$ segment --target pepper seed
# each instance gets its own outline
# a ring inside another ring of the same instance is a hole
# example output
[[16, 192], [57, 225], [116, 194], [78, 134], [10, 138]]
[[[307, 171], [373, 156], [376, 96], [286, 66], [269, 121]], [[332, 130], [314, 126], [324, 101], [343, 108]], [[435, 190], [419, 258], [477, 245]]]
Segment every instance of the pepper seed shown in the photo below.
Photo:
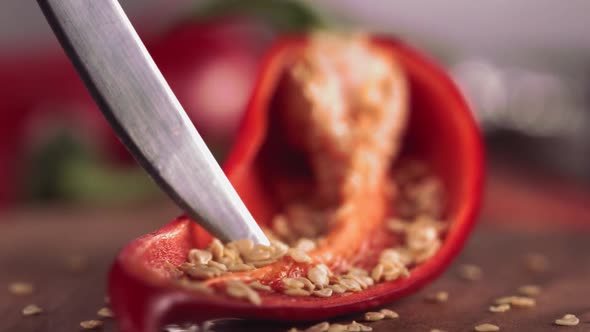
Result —
[[80, 327], [81, 327], [88, 330], [97, 329], [103, 326], [103, 322], [99, 320], [88, 320], [80, 322]]
[[364, 315], [364, 319], [367, 321], [377, 321], [381, 320], [385, 318], [385, 316], [383, 313], [379, 312], [366, 312]]
[[544, 255], [537, 253], [530, 253], [525, 256], [525, 265], [529, 271], [534, 272], [543, 272], [547, 270], [549, 265], [548, 260]]
[[314, 291], [313, 294], [314, 295], [320, 297], [328, 297], [332, 296], [333, 292], [333, 289], [329, 288], [325, 288], [323, 289]]
[[113, 313], [111, 309], [107, 307], [103, 307], [97, 311], [97, 315], [102, 318], [111, 318], [113, 317]]
[[434, 303], [443, 303], [448, 301], [449, 296], [448, 292], [444, 291], [440, 291], [435, 293], [434, 293], [427, 296], [426, 299], [428, 301]]
[[381, 313], [384, 315], [384, 318], [389, 319], [394, 319], [399, 318], [399, 314], [396, 312], [392, 310], [388, 309], [381, 309], [380, 312]]
[[505, 304], [500, 304], [496, 306], [491, 306], [489, 307], [489, 311], [495, 313], [502, 313], [507, 311], [511, 308], [510, 304], [504, 303]]
[[330, 324], [329, 322], [321, 322], [306, 329], [305, 332], [325, 332], [329, 330]]
[[539, 286], [533, 285], [525, 285], [518, 288], [518, 292], [523, 295], [528, 296], [535, 296], [539, 294], [540, 294], [541, 290]]
[[557, 325], [564, 326], [574, 326], [578, 325], [580, 321], [579, 318], [572, 314], [565, 314], [564, 316], [560, 318], [555, 320], [555, 324]]
[[14, 282], [9, 285], [9, 290], [11, 294], [20, 296], [32, 294], [34, 290], [33, 284], [26, 282]]
[[25, 306], [22, 310], [22, 315], [24, 316], [28, 316], [37, 315], [43, 312], [43, 309], [38, 306], [34, 304], [32, 304]]
[[471, 264], [465, 264], [460, 266], [459, 270], [459, 274], [462, 279], [470, 281], [474, 281], [479, 280], [482, 278], [483, 274], [481, 269], [479, 266]]
[[480, 332], [489, 332], [498, 331], [500, 330], [499, 326], [493, 324], [485, 323], [483, 324], [481, 324], [474, 327], [474, 330]]

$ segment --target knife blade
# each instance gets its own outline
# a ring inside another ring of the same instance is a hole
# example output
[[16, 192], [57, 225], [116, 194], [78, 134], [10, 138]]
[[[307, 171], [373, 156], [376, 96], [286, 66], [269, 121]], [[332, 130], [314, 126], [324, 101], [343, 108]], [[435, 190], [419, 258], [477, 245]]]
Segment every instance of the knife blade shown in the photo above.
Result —
[[207, 147], [159, 70], [117, 0], [38, 0], [39, 5], [59, 41], [101, 110], [129, 151], [167, 194], [194, 220], [223, 241], [250, 239], [256, 243], [269, 244], [268, 240], [253, 218]]

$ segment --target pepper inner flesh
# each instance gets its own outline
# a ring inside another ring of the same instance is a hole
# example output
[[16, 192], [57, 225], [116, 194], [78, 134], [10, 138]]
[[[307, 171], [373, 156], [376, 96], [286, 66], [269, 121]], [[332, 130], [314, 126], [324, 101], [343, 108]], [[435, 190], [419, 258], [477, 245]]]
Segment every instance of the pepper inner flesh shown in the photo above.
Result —
[[[271, 228], [265, 231], [273, 243], [270, 249], [241, 240], [224, 246], [217, 242], [210, 244], [207, 254], [202, 250], [191, 251], [187, 263], [180, 267], [180, 276], [200, 280], [202, 286], [226, 290], [230, 296], [247, 298], [254, 303], [259, 303], [244, 287], [247, 283], [270, 287], [270, 291], [291, 295], [312, 295], [326, 297], [370, 287], [374, 282], [389, 281], [408, 275], [408, 268], [427, 259], [438, 249], [444, 224], [438, 222], [442, 215], [440, 182], [421, 164], [411, 163], [393, 172], [392, 166], [399, 153], [408, 115], [408, 85], [403, 71], [392, 56], [381, 51], [362, 36], [316, 35], [286, 72], [278, 109], [281, 128], [290, 147], [302, 153], [310, 167], [314, 179], [311, 188], [301, 195], [284, 194], [281, 212], [274, 218]], [[405, 217], [402, 222], [393, 215]]]
[[[384, 184], [390, 183], [389, 172], [393, 160], [397, 155], [407, 116], [407, 83], [403, 72], [391, 58], [374, 47], [362, 36], [344, 38], [339, 36], [321, 35], [314, 38], [289, 71], [282, 100], [283, 122], [288, 142], [306, 155], [313, 171], [316, 194], [311, 197], [311, 202], [321, 202], [323, 206], [315, 213], [320, 215], [313, 228], [320, 232], [328, 232], [315, 257], [335, 268], [336, 261], [344, 261], [362, 245], [362, 239], [355, 238], [352, 234], [370, 235], [373, 228], [379, 226], [389, 211], [391, 197], [387, 197]], [[307, 220], [294, 220], [304, 224]], [[308, 232], [307, 236], [316, 234]]]

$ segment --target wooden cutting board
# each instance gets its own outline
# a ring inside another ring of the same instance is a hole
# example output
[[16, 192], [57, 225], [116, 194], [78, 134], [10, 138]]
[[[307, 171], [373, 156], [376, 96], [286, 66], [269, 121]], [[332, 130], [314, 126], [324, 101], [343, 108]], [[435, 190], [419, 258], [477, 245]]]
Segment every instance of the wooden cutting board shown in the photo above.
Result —
[[[590, 331], [590, 232], [542, 224], [535, 228], [522, 228], [510, 227], [510, 223], [496, 223], [483, 219], [458, 260], [441, 278], [421, 292], [386, 306], [400, 313], [400, 319], [368, 323], [376, 331], [414, 331], [427, 332], [435, 328], [450, 332], [471, 331], [476, 324], [487, 322], [499, 325], [502, 331], [568, 331], [575, 332]], [[149, 206], [104, 209], [92, 208], [70, 209], [63, 207], [29, 209], [0, 215], [0, 331], [20, 332], [47, 331], [79, 331], [79, 321], [96, 318], [96, 311], [104, 305], [106, 273], [118, 250], [132, 238], [155, 229], [179, 212], [169, 204], [153, 204]], [[498, 297], [515, 294], [518, 287], [527, 284], [538, 284], [543, 291], [536, 298], [537, 306], [529, 309], [514, 309], [504, 313], [489, 313], [487, 307]], [[243, 321], [215, 322], [210, 328], [214, 331], [285, 331], [293, 326]], [[540, 253], [547, 257], [550, 266], [545, 272], [533, 273], [525, 267], [525, 256], [529, 253]], [[459, 264], [478, 264], [484, 271], [483, 279], [473, 282], [465, 281], [458, 276]], [[36, 285], [34, 294], [26, 296], [13, 296], [6, 288], [13, 281], [28, 281]], [[553, 325], [553, 320], [567, 313], [576, 314], [582, 322], [576, 327], [560, 327]], [[68, 266], [67, 259], [73, 255], [80, 255], [87, 260], [87, 266], [75, 273]], [[23, 317], [20, 310], [31, 302], [40, 306], [46, 311], [39, 316]], [[450, 297], [446, 303], [430, 303], [424, 300], [427, 295], [439, 291], [447, 291]], [[332, 322], [348, 323], [355, 319], [361, 322], [362, 314], [332, 320]], [[115, 322], [107, 319], [101, 331], [117, 331]], [[306, 328], [309, 324], [296, 327]]]

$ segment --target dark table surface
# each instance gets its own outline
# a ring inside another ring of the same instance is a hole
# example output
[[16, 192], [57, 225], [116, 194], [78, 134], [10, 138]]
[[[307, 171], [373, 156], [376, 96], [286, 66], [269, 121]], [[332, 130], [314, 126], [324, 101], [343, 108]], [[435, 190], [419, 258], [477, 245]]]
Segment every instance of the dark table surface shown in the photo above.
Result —
[[[400, 313], [400, 319], [367, 324], [375, 331], [429, 331], [436, 328], [451, 332], [470, 331], [479, 323], [487, 322], [499, 325], [502, 331], [590, 331], [590, 234], [587, 230], [544, 224], [534, 227], [511, 227], [509, 223], [496, 223], [483, 219], [459, 259], [442, 277], [422, 291], [387, 306]], [[30, 208], [0, 215], [0, 323], [0, 331], [22, 332], [43, 331], [79, 331], [79, 321], [97, 318], [96, 311], [104, 305], [106, 273], [118, 250], [132, 238], [153, 230], [178, 213], [170, 204], [153, 204], [149, 206], [110, 208]], [[536, 284], [542, 287], [536, 307], [528, 309], [514, 309], [504, 313], [489, 313], [487, 308], [495, 298], [516, 293], [516, 289], [525, 284]], [[216, 322], [212, 327], [212, 331], [285, 331], [291, 326], [242, 321]], [[532, 274], [524, 265], [524, 256], [532, 252], [544, 254], [550, 262], [548, 271]], [[475, 263], [483, 268], [484, 276], [480, 281], [468, 282], [458, 277], [458, 266], [464, 263]], [[23, 296], [9, 294], [7, 287], [13, 281], [28, 281], [36, 285], [34, 294]], [[576, 327], [561, 327], [553, 325], [553, 320], [567, 313], [576, 314], [582, 322]], [[88, 259], [88, 266], [76, 273], [67, 267], [67, 258], [73, 255], [81, 255]], [[447, 303], [433, 304], [424, 300], [425, 295], [437, 291], [448, 291], [450, 296]], [[46, 311], [38, 316], [23, 317], [20, 310], [31, 302], [40, 306]], [[117, 331], [115, 321], [107, 319], [102, 331]], [[361, 318], [361, 314], [332, 320], [345, 323]]]

